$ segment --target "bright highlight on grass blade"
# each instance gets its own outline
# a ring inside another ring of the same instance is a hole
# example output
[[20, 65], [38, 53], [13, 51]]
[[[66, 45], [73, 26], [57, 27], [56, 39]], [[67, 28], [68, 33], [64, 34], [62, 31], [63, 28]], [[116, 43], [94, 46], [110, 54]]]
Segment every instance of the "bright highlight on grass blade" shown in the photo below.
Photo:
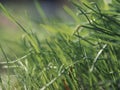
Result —
[[102, 49], [98, 52], [96, 56], [90, 69], [90, 72], [92, 72], [95, 66], [95, 64], [97, 61], [99, 57], [107, 46], [107, 44], [105, 44]]

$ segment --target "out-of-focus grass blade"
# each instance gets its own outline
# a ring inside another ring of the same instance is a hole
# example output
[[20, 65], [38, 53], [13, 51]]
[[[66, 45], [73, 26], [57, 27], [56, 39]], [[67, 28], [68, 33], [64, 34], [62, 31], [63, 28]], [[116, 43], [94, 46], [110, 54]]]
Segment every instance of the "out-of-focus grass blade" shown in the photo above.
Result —
[[2, 90], [5, 90], [2, 80], [1, 75], [0, 74], [0, 85]]
[[16, 24], [28, 35], [30, 36], [30, 35], [24, 27], [15, 19], [13, 15], [10, 14], [12, 13], [9, 13], [5, 7], [0, 3], [0, 8], [7, 17]]
[[40, 3], [36, 0], [35, 1], [35, 5], [38, 12], [41, 17], [42, 20], [45, 24], [47, 21], [47, 17], [45, 13], [40, 5]]
[[77, 17], [75, 12], [72, 11], [69, 7], [65, 6], [64, 5], [64, 10], [75, 20], [78, 24], [80, 21], [78, 17]]

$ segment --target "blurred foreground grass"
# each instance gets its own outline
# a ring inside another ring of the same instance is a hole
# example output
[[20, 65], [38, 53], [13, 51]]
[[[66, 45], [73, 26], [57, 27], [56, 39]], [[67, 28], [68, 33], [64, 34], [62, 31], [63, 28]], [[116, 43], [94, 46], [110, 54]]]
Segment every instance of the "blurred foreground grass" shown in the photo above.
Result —
[[[0, 62], [1, 68], [6, 68], [7, 72], [5, 73], [6, 77], [5, 81], [3, 75], [1, 75], [0, 82], [1, 88], [4, 90], [15, 90], [13, 89], [22, 90], [111, 90], [109, 89], [116, 90], [120, 90], [120, 32], [119, 28], [120, 24], [120, 13], [119, 9], [120, 1], [118, 0], [113, 0], [111, 5], [105, 4], [104, 0], [102, 0], [91, 2], [88, 0], [83, 0], [79, 1], [75, 0], [71, 3], [76, 7], [76, 10], [74, 11], [66, 6], [64, 8], [67, 13], [73, 18], [72, 24], [70, 23], [59, 22], [59, 20], [47, 20], [47, 19], [39, 6], [36, 1], [36, 6], [38, 10], [42, 15], [43, 23], [35, 23], [29, 19], [25, 19], [27, 22], [22, 22], [20, 18], [16, 18], [14, 14], [9, 12], [1, 3], [0, 7], [3, 13], [17, 25], [22, 31], [24, 35], [20, 43], [20, 47], [24, 50], [23, 56], [16, 56], [16, 53], [11, 59], [11, 51], [8, 56], [3, 45], [1, 45], [1, 51], [4, 58], [7, 62]], [[44, 33], [45, 34], [41, 34], [41, 32]], [[12, 67], [12, 72], [11, 70]]]

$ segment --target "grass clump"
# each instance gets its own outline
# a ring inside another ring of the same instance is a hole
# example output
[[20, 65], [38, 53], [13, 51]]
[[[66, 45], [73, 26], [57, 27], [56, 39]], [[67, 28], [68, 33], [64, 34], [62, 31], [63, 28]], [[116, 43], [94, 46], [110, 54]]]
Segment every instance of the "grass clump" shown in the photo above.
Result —
[[[74, 26], [59, 24], [61, 23], [55, 24], [48, 22], [46, 24], [42, 24], [39, 26], [43, 29], [48, 30], [55, 32], [53, 36], [48, 37], [44, 40], [39, 40], [38, 35], [32, 32], [33, 31], [29, 32], [10, 14], [6, 10], [2, 5], [0, 5], [3, 11], [23, 30], [26, 35], [23, 42], [26, 49], [26, 53], [23, 57], [19, 58], [17, 56], [16, 60], [9, 60], [5, 53], [3, 47], [1, 49], [6, 58], [7, 62], [1, 62], [0, 65], [7, 65], [9, 70], [12, 65], [14, 65], [14, 77], [16, 78], [15, 83], [17, 84], [9, 85], [12, 83], [8, 83], [8, 84], [7, 89], [28, 90], [90, 90], [99, 90], [103, 89], [107, 90], [111, 89], [116, 90], [120, 89], [120, 70], [119, 72], [120, 66], [120, 58], [119, 54], [120, 46], [119, 47], [120, 41], [120, 32], [119, 28], [120, 24], [120, 20], [119, 7], [115, 7], [120, 3], [118, 0], [113, 0], [113, 3], [111, 3], [109, 9], [104, 9], [97, 4], [101, 3], [94, 2], [91, 3], [86, 0], [85, 2], [72, 2], [78, 11], [78, 16], [74, 16], [72, 11], [66, 7], [65, 8], [69, 14], [75, 18]], [[81, 22], [74, 31], [72, 27], [77, 25], [80, 20]], [[2, 78], [0, 78], [0, 83], [1, 87], [5, 88], [2, 82]], [[8, 69], [8, 78], [10, 75]], [[9, 79], [8, 82], [10, 81], [10, 77]], [[82, 19], [81, 21], [81, 17], [83, 17]]]

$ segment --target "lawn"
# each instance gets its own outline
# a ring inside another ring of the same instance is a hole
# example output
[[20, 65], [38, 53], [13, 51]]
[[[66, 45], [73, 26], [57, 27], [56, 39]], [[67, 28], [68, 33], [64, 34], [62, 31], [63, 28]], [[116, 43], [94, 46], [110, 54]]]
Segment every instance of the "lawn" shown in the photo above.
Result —
[[[30, 19], [27, 15], [27, 19], [23, 17], [24, 22], [16, 15], [10, 11], [1, 4], [0, 5], [1, 12], [16, 25], [19, 29], [21, 33], [20, 34], [16, 33], [15, 36], [17, 35], [23, 39], [18, 38], [18, 40], [14, 39], [14, 43], [11, 44], [12, 41], [8, 39], [9, 40], [5, 42], [4, 39], [5, 35], [8, 35], [8, 33], [0, 34], [1, 39], [1, 43], [0, 47], [1, 49], [0, 54], [4, 60], [0, 62], [0, 67], [6, 69], [6, 72], [4, 74], [0, 74], [0, 85], [2, 90], [119, 90], [120, 88], [120, 28], [120, 0], [113, 0], [109, 3], [105, 2], [105, 0], [80, 0], [82, 1], [74, 0], [69, 0], [73, 7], [64, 6], [64, 9], [66, 12], [73, 20], [71, 20], [67, 23], [59, 19], [50, 19], [45, 16], [44, 12], [41, 8], [39, 4], [35, 0], [35, 4], [38, 11], [42, 18], [42, 22], [36, 22]], [[10, 47], [13, 51], [5, 49]], [[7, 45], [3, 44], [7, 43]], [[10, 26], [6, 27], [9, 28]], [[15, 29], [17, 28], [12, 28]]]

